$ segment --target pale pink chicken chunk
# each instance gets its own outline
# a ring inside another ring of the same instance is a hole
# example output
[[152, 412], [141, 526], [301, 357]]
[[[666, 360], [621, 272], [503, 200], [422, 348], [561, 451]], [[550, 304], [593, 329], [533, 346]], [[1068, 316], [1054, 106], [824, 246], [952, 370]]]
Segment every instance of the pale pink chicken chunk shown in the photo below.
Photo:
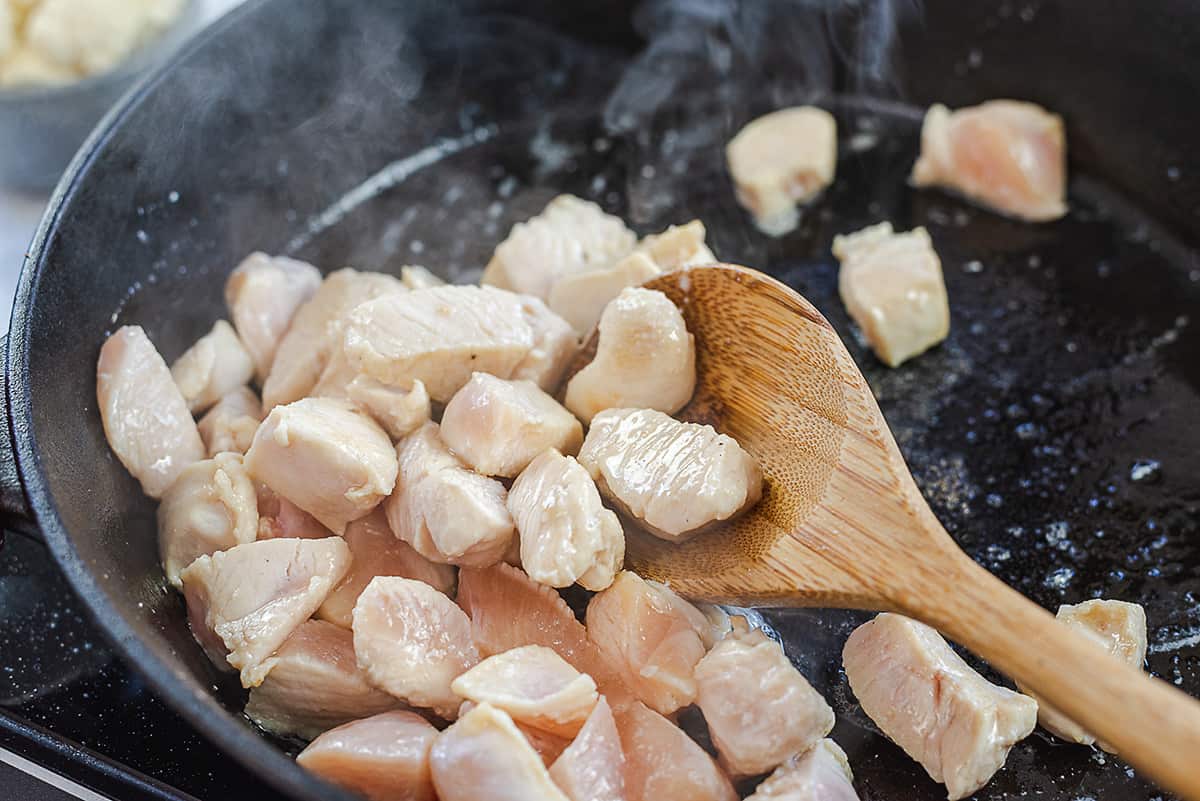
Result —
[[624, 777], [627, 801], [735, 801], [738, 797], [728, 778], [709, 754], [705, 751], [673, 722], [641, 703], [636, 702], [613, 710], [626, 762]]
[[[568, 748], [572, 741], [571, 738], [558, 735], [529, 725], [514, 719], [514, 724], [525, 737], [529, 744], [538, 754], [547, 768]], [[478, 704], [470, 700], [466, 700], [460, 705], [459, 717], [464, 716]]]
[[436, 798], [429, 766], [429, 755], [438, 731], [425, 719], [409, 711], [390, 711], [345, 724], [322, 734], [297, 756], [297, 762], [310, 771], [334, 783], [359, 794], [372, 801], [432, 801]]
[[926, 114], [922, 129], [920, 155], [913, 168], [911, 179], [915, 186], [939, 186], [959, 192], [970, 200], [1006, 215], [1034, 222], [1055, 220], [1066, 214], [1066, 144], [1062, 118], [1035, 104], [1010, 100], [995, 100], [952, 112], [941, 104], [932, 105]]
[[732, 776], [749, 776], [768, 772], [792, 756], [810, 749], [831, 731], [835, 722], [833, 710], [790, 661], [779, 644], [757, 629], [750, 629], [743, 618], [736, 618], [733, 629], [696, 665], [697, 701], [724, 766]]
[[794, 757], [777, 769], [757, 787], [754, 793], [747, 797], [746, 801], [860, 801], [853, 787], [853, 777], [846, 755], [836, 743], [829, 739], [823, 739], [802, 756]]
[[554, 448], [564, 453], [576, 453], [583, 440], [582, 426], [574, 416], [533, 382], [504, 380], [485, 373], [475, 372], [467, 384], [455, 394], [445, 408], [441, 422], [441, 436], [450, 449], [471, 468], [484, 475], [512, 478], [516, 476], [537, 456], [548, 449]]
[[350, 721], [398, 708], [402, 702], [389, 694], [370, 685], [364, 673], [358, 668], [351, 631], [323, 621], [309, 620], [300, 624], [273, 656], [270, 669], [262, 683], [250, 691], [244, 714], [264, 729], [278, 735], [311, 739], [323, 732]]
[[428, 288], [443, 285], [447, 283], [428, 269], [418, 265], [407, 265], [400, 268], [402, 284], [408, 289], [412, 290]]
[[315, 612], [331, 589], [340, 581], [351, 563], [349, 550], [341, 538], [333, 537], [317, 540], [279, 539], [252, 542], [198, 558], [181, 572], [191, 631], [218, 667], [225, 663], [240, 671], [244, 687], [258, 686], [273, 666], [270, 658], [298, 626]]
[[843, 650], [843, 663], [849, 683], [864, 712], [911, 757], [920, 763], [934, 780], [945, 784], [951, 801], [968, 796], [985, 784], [1004, 763], [1010, 748], [1031, 733], [1037, 721], [1037, 702], [1029, 697], [992, 684], [971, 668], [931, 627], [897, 614], [884, 613], [854, 630]]
[[357, 376], [345, 386], [345, 396], [377, 421], [393, 439], [398, 440], [410, 434], [431, 419], [431, 400], [423, 382], [417, 379], [413, 382], [411, 388], [403, 390], [385, 384], [367, 376]]
[[140, 326], [124, 326], [111, 335], [101, 349], [97, 367], [96, 391], [100, 414], [108, 444], [128, 471], [140, 482], [143, 490], [150, 497], [159, 498], [185, 467], [204, 458], [205, 450], [193, 418], [166, 364]]
[[197, 427], [209, 457], [225, 452], [245, 453], [252, 443], [253, 437], [264, 415], [258, 398], [250, 388], [243, 386], [225, 395], [199, 420]]
[[230, 275], [225, 286], [225, 298], [233, 323], [244, 346], [254, 360], [256, 376], [261, 383], [267, 378], [278, 346], [298, 308], [313, 296], [321, 282], [321, 273], [310, 264], [285, 257], [273, 257], [257, 252], [244, 259]]
[[353, 614], [354, 649], [359, 663], [375, 685], [414, 706], [431, 709], [443, 718], [454, 719], [460, 699], [450, 688], [453, 680], [479, 662], [479, 657], [471, 636], [471, 624], [467, 615], [444, 594], [421, 581], [397, 577], [375, 577], [358, 597]]
[[634, 252], [647, 254], [661, 271], [672, 271], [683, 267], [716, 262], [716, 257], [706, 244], [706, 229], [703, 223], [697, 219], [682, 225], [672, 225], [660, 233], [642, 237]]
[[652, 580], [646, 580], [647, 584], [672, 602], [679, 612], [683, 614], [696, 631], [707, 652], [732, 629], [731, 617], [720, 607], [712, 604], [693, 603], [681, 597], [666, 584]]
[[552, 764], [549, 771], [552, 779], [571, 801], [625, 801], [624, 777], [625, 758], [613, 715], [606, 699], [601, 697], [573, 741]]
[[194, 414], [202, 412], [218, 402], [221, 398], [247, 384], [254, 375], [254, 361], [242, 344], [232, 326], [224, 320], [218, 320], [211, 330], [180, 356], [171, 367], [172, 376], [188, 404], [189, 410]]
[[257, 540], [280, 538], [318, 539], [334, 536], [334, 533], [308, 513], [286, 499], [280, 496], [264, 484], [256, 482], [259, 515]]

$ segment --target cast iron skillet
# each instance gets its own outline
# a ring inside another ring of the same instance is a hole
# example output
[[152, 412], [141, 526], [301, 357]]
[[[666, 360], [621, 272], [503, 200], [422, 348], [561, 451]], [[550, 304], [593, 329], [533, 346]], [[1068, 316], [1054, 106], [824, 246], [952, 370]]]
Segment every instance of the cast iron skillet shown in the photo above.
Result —
[[[926, 2], [920, 17], [905, 3], [863, 4], [843, 13], [786, 2], [720, 3], [586, 4], [410, 1], [264, 0], [238, 10], [127, 99], [86, 145], [60, 186], [25, 263], [7, 344], [7, 397], [16, 461], [5, 459], [4, 503], [12, 525], [38, 530], [102, 628], [163, 697], [218, 746], [296, 799], [343, 797], [306, 774], [240, 716], [243, 692], [211, 668], [188, 634], [180, 598], [165, 586], [156, 555], [153, 507], [107, 449], [94, 402], [94, 364], [103, 337], [122, 323], [141, 324], [170, 361], [221, 316], [223, 277], [252, 249], [295, 254], [322, 266], [390, 270], [421, 262], [451, 277], [469, 279], [510, 227], [562, 190], [594, 198], [644, 232], [700, 216], [717, 255], [768, 270], [810, 297], [847, 338], [938, 517], [976, 558], [1047, 607], [1100, 595], [1142, 601], [1151, 620], [1151, 669], [1194, 693], [1200, 692], [1200, 542], [1195, 525], [1200, 465], [1200, 263], [1193, 249], [1200, 202], [1200, 122], [1189, 104], [1200, 88], [1200, 17], [1185, 2]], [[1063, 113], [1070, 133], [1072, 214], [1049, 226], [1016, 224], [906, 183], [923, 107], [934, 100], [960, 105], [1000, 96], [1030, 99]], [[884, 370], [857, 340], [837, 300], [831, 236], [883, 218], [903, 229], [928, 225], [942, 257], [951, 298], [953, 330], [946, 344], [899, 370]], [[837, 181], [790, 236], [775, 241], [758, 234], [735, 203], [719, 152], [725, 140], [755, 113], [812, 99], [836, 110], [843, 135]], [[861, 613], [794, 610], [764, 613], [791, 655], [840, 712], [835, 736], [849, 753], [863, 798], [942, 798], [942, 790], [873, 729], [854, 703], [838, 667], [841, 643]], [[980, 797], [1149, 798], [1156, 791], [1114, 759], [1038, 735], [1023, 742]], [[878, 43], [894, 31], [898, 49]]]

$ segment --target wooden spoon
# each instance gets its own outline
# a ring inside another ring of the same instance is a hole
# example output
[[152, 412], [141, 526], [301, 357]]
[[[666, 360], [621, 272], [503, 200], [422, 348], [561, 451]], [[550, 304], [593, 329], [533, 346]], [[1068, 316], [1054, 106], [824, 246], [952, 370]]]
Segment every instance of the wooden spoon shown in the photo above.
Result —
[[[689, 598], [742, 605], [840, 607], [901, 612], [934, 626], [1058, 708], [1166, 788], [1194, 801], [1200, 801], [1200, 702], [1118, 660], [991, 575], [962, 552], [934, 516], [918, 490], [868, 386], [832, 326], [807, 300], [781, 283], [755, 270], [722, 264], [665, 274], [647, 283], [676, 302], [696, 340], [698, 379], [695, 395], [678, 417], [709, 424], [739, 441], [762, 465], [767, 482], [763, 501], [737, 521], [681, 544], [670, 544], [639, 531], [628, 532], [626, 566], [645, 577], [664, 581]], [[582, 368], [594, 355], [595, 335], [569, 372]]]

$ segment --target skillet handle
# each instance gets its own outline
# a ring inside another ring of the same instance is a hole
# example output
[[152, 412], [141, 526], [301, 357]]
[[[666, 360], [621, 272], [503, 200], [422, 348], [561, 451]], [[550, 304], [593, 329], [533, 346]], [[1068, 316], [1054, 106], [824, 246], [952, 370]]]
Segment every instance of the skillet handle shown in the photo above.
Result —
[[0, 507], [0, 545], [2, 545], [4, 531], [11, 531], [40, 540], [41, 536], [34, 519], [21, 481], [15, 458], [13, 425], [9, 401], [7, 356], [8, 336], [4, 335], [0, 340], [0, 411]]

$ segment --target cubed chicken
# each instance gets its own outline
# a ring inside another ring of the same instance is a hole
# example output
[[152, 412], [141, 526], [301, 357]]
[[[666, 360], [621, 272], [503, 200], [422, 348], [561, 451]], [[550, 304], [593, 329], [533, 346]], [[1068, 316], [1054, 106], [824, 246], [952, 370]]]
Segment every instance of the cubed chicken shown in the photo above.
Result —
[[[343, 352], [349, 369], [391, 386], [408, 389], [414, 380], [422, 380], [432, 400], [445, 403], [469, 380], [473, 372], [482, 371], [504, 378], [529, 378], [545, 388], [554, 387], [578, 343], [568, 324], [548, 310], [541, 301], [492, 287], [447, 285], [379, 298], [359, 305], [348, 315], [343, 338]], [[323, 375], [321, 384], [332, 383]]]
[[697, 664], [705, 654], [703, 642], [693, 623], [674, 600], [630, 571], [622, 571], [608, 588], [594, 596], [588, 604], [586, 618], [587, 636], [620, 676], [624, 684], [646, 705], [663, 714], [671, 714], [695, 701], [697, 688], [694, 673]]
[[293, 402], [310, 394], [326, 365], [333, 347], [340, 347], [340, 320], [352, 309], [361, 303], [382, 295], [407, 291], [404, 285], [393, 276], [344, 268], [328, 275], [309, 300], [299, 307], [279, 342], [269, 373], [263, 385], [263, 405], [268, 411], [276, 406]]
[[514, 525], [506, 506], [507, 492], [499, 482], [470, 471], [451, 453], [442, 440], [436, 423], [428, 422], [399, 443], [396, 448], [399, 470], [395, 490], [384, 504], [388, 522], [394, 534], [426, 558], [440, 563], [480, 567], [493, 564], [503, 558], [514, 536]]
[[260, 383], [268, 377], [276, 351], [298, 308], [313, 296], [321, 282], [321, 273], [310, 264], [285, 257], [272, 257], [256, 251], [241, 262], [228, 278], [225, 287], [225, 299], [240, 340], [254, 360], [256, 375]]
[[397, 474], [397, 458], [390, 439], [376, 423], [347, 402], [326, 398], [306, 398], [273, 409], [259, 428], [245, 457], [246, 466], [253, 477], [310, 514], [335, 533], [342, 533], [348, 523], [367, 514], [393, 491]]
[[157, 511], [159, 556], [168, 581], [177, 589], [182, 589], [181, 571], [199, 557], [254, 541], [257, 535], [258, 517], [255, 489], [238, 453], [223, 453], [213, 458], [193, 463], [184, 469], [163, 496]]
[[645, 252], [633, 252], [610, 267], [566, 276], [554, 284], [547, 301], [549, 308], [568, 322], [579, 336], [586, 335], [595, 327], [607, 305], [626, 288], [638, 286], [663, 272]]
[[450, 449], [471, 468], [484, 475], [512, 478], [524, 470], [535, 457], [548, 449], [575, 454], [583, 440], [582, 426], [574, 416], [532, 381], [509, 381], [476, 371], [465, 386], [457, 392], [446, 406], [441, 423], [441, 436]]
[[[529, 725], [514, 719], [514, 724], [523, 735], [530, 745], [538, 754], [547, 768], [556, 761], [572, 742], [571, 738], [558, 735]], [[459, 717], [465, 716], [469, 711], [478, 705], [475, 701], [465, 700], [459, 707]]]
[[860, 801], [853, 787], [853, 777], [846, 755], [836, 743], [829, 739], [823, 739], [803, 755], [794, 757], [777, 769], [757, 787], [754, 793], [747, 797], [746, 801]]
[[761, 498], [763, 477], [757, 462], [730, 437], [716, 432], [711, 426], [677, 421], [662, 412], [645, 409], [609, 409], [594, 417], [578, 459], [594, 479], [601, 493], [638, 520], [649, 532], [669, 541], [681, 541], [720, 521], [729, 521], [755, 504]]
[[643, 237], [634, 252], [643, 253], [651, 258], [660, 271], [669, 271], [689, 266], [716, 262], [716, 258], [705, 242], [706, 229], [703, 223], [698, 219], [679, 226], [672, 225], [660, 233]]
[[781, 109], [755, 119], [742, 128], [726, 147], [726, 158], [739, 203], [754, 215], [758, 227], [769, 235], [778, 236], [793, 230], [798, 222], [797, 204], [806, 203], [833, 182], [837, 161], [837, 130], [835, 118], [822, 108], [804, 106]]
[[225, 452], [245, 453], [252, 443], [254, 435], [264, 415], [259, 401], [251, 388], [243, 386], [227, 394], [200, 419], [197, 425], [198, 430], [209, 457]]
[[209, 333], [202, 337], [174, 362], [171, 368], [172, 377], [187, 402], [189, 410], [194, 414], [201, 413], [218, 402], [221, 398], [247, 384], [254, 375], [254, 362], [230, 324], [223, 320], [218, 320]]
[[410, 388], [402, 390], [385, 384], [367, 376], [357, 376], [346, 385], [345, 394], [348, 399], [376, 420], [393, 439], [398, 440], [418, 429], [431, 418], [431, 400], [423, 382], [416, 379]]
[[430, 770], [429, 755], [439, 731], [416, 713], [401, 710], [387, 712], [344, 724], [319, 736], [295, 758], [298, 764], [321, 777], [373, 801], [435, 801], [436, 796]]
[[272, 664], [262, 683], [250, 691], [245, 710], [245, 715], [265, 730], [280, 736], [294, 736], [309, 740], [334, 727], [358, 719], [401, 707], [401, 702], [389, 694], [370, 685], [357, 663], [351, 631], [323, 621], [309, 620], [300, 624], [271, 658]]
[[946, 339], [949, 329], [949, 306], [940, 260], [925, 229], [919, 227], [907, 233], [895, 234], [890, 223], [885, 222], [834, 239], [833, 252], [840, 262], [839, 293], [851, 317], [861, 329], [874, 352], [888, 366], [895, 367]]
[[606, 699], [601, 697], [573, 741], [551, 765], [549, 772], [552, 779], [571, 801], [625, 801], [624, 778], [625, 758], [613, 715]]
[[333, 532], [321, 523], [314, 517], [286, 499], [282, 497], [260, 482], [255, 482], [258, 504], [259, 517], [257, 539], [262, 540], [277, 538], [319, 539], [334, 536]]
[[552, 200], [538, 215], [514, 226], [505, 240], [499, 244], [482, 277], [483, 283], [544, 299], [557, 281], [566, 276], [610, 266], [633, 250], [637, 239], [620, 218], [607, 214], [596, 204], [571, 195], [560, 195]]
[[613, 710], [626, 762], [625, 785], [627, 801], [735, 801], [738, 797], [729, 780], [710, 755], [674, 723], [641, 703], [633, 703]]
[[401, 267], [401, 281], [406, 288], [412, 290], [429, 288], [444, 285], [446, 282], [426, 268], [418, 265], [407, 265]]
[[802, 753], [815, 745], [831, 731], [835, 722], [833, 710], [788, 659], [779, 643], [767, 637], [761, 630], [749, 628], [743, 618], [737, 618], [731, 632], [699, 661], [694, 674], [697, 690], [697, 700], [724, 767], [733, 776], [751, 776], [771, 771], [793, 755]]
[[598, 591], [608, 587], [623, 564], [625, 548], [624, 532], [617, 515], [603, 506], [595, 484], [585, 469], [573, 458], [551, 449], [543, 452], [520, 474], [509, 491], [507, 505], [520, 537], [522, 566], [532, 580], [554, 587], [567, 587], [577, 583], [589, 590]]
[[205, 449], [190, 411], [166, 364], [140, 326], [124, 326], [111, 335], [101, 349], [97, 367], [96, 391], [98, 405], [105, 434], [110, 447], [124, 466], [140, 483], [146, 495], [159, 499], [186, 466], [205, 458]]
[[180, 573], [192, 632], [218, 667], [225, 663], [240, 671], [243, 687], [254, 687], [261, 683], [274, 664], [270, 657], [302, 622], [309, 618], [346, 573], [352, 556], [340, 537], [320, 539], [275, 539], [248, 543], [198, 558]]
[[423, 582], [405, 578], [380, 576], [373, 579], [358, 597], [353, 614], [354, 649], [360, 666], [365, 670], [372, 683], [413, 706], [431, 709], [442, 718], [451, 719], [456, 715], [460, 700], [450, 687], [454, 679], [478, 663], [479, 657], [471, 635], [471, 623], [464, 611], [445, 595]]
[[730, 617], [721, 607], [711, 604], [695, 604], [681, 597], [666, 584], [652, 580], [646, 580], [647, 584], [656, 590], [664, 597], [668, 598], [688, 620], [696, 631], [707, 652], [733, 628]]
[[990, 683], [974, 670], [929, 626], [896, 614], [884, 613], [859, 627], [850, 635], [843, 652], [843, 662], [848, 681], [864, 712], [874, 721], [881, 731], [924, 767], [933, 780], [946, 785], [950, 801], [966, 797], [982, 787], [1002, 766], [1011, 747], [1031, 733], [1037, 721], [1037, 702], [1029, 697]]
[[488, 703], [509, 714], [515, 721], [564, 737], [572, 737], [578, 733], [598, 700], [595, 682], [587, 674], [582, 674], [550, 648], [538, 645], [527, 645], [488, 657], [455, 679], [450, 688], [459, 696], [476, 703]]
[[595, 358], [568, 381], [565, 397], [565, 406], [587, 424], [601, 411], [612, 408], [649, 408], [672, 414], [682, 408], [692, 397], [696, 380], [694, 337], [688, 332], [680, 310], [661, 292], [639, 288], [627, 288], [606, 306], [599, 322]]
[[926, 114], [921, 132], [921, 152], [913, 168], [911, 180], [915, 186], [937, 186], [958, 192], [970, 200], [1005, 215], [1033, 222], [1056, 220], [1066, 214], [1066, 146], [1063, 122], [1060, 117], [1032, 103], [1009, 100], [995, 100], [952, 112], [941, 104], [932, 105]]

